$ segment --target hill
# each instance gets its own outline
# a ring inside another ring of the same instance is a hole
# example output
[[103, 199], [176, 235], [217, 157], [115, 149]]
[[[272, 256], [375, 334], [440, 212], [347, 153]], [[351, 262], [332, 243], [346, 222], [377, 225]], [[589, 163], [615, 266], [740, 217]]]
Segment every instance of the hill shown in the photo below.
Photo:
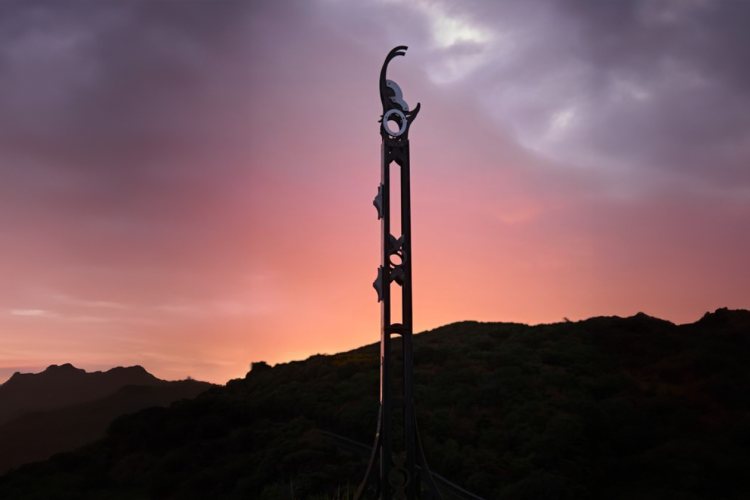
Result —
[[[750, 312], [721, 309], [690, 325], [677, 325], [641, 314], [629, 318], [601, 317], [583, 321], [531, 326], [517, 324], [461, 322], [419, 334], [414, 338], [417, 417], [428, 461], [435, 471], [486, 499], [747, 499], [750, 494], [745, 478], [750, 462]], [[338, 446], [315, 429], [329, 430], [369, 444], [373, 437], [377, 408], [378, 346], [374, 344], [349, 352], [278, 365], [255, 364], [247, 376], [165, 408], [153, 408], [114, 420], [103, 440], [75, 452], [56, 455], [50, 461], [27, 465], [0, 478], [0, 498], [236, 498], [287, 499], [292, 488], [305, 500], [345, 484], [355, 484], [364, 472], [365, 460]]]
[[44, 411], [93, 400], [106, 396], [127, 385], [158, 385], [165, 382], [148, 373], [142, 366], [124, 367], [117, 367], [105, 372], [98, 371], [91, 373], [67, 363], [62, 365], [52, 365], [39, 374], [30, 373], [24, 374], [17, 372], [0, 387], [0, 423], [32, 411]]
[[27, 462], [46, 459], [56, 453], [72, 450], [104, 436], [108, 425], [118, 416], [154, 406], [164, 406], [179, 399], [192, 398], [209, 388], [212, 384], [190, 380], [171, 382], [158, 379], [139, 366], [114, 368], [106, 372], [88, 373], [69, 364], [52, 365], [40, 374], [16, 374], [0, 387], [0, 411], [5, 417], [0, 426], [0, 473]]

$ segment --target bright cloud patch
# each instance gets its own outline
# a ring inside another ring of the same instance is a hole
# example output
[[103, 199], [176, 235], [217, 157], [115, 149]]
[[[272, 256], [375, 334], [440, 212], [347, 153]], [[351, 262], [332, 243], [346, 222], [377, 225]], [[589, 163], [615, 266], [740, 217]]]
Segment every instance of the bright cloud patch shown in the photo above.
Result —
[[10, 314], [16, 316], [42, 317], [54, 316], [53, 312], [44, 310], [36, 309], [14, 309], [10, 310]]
[[463, 19], [447, 15], [438, 8], [434, 7], [427, 7], [424, 11], [430, 18], [432, 22], [433, 36], [437, 44], [443, 48], [447, 48], [459, 43], [465, 43], [484, 44], [490, 42], [492, 38], [490, 31], [486, 30], [474, 25]]

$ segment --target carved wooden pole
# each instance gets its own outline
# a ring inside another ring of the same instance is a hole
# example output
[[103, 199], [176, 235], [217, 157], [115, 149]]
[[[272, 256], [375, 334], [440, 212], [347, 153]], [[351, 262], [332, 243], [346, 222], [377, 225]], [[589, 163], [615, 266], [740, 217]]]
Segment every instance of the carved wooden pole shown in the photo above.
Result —
[[[419, 113], [420, 103], [411, 111], [404, 99], [400, 87], [393, 81], [386, 79], [387, 66], [394, 57], [404, 55], [407, 47], [399, 46], [389, 52], [380, 72], [380, 93], [383, 109], [380, 132], [382, 138], [381, 181], [374, 203], [381, 221], [381, 263], [374, 284], [381, 306], [380, 407], [375, 443], [365, 478], [357, 491], [355, 499], [406, 500], [433, 500], [441, 497], [429, 472], [420, 443], [414, 412], [412, 335], [413, 331], [412, 300], [412, 270], [410, 192], [409, 128]], [[391, 221], [392, 210], [400, 214], [400, 235], [393, 235]], [[394, 165], [398, 179], [391, 179], [391, 165]], [[394, 315], [393, 299], [401, 302]], [[400, 188], [392, 190], [392, 180], [397, 180]], [[394, 353], [400, 347], [401, 359]], [[402, 317], [395, 317], [399, 309]]]

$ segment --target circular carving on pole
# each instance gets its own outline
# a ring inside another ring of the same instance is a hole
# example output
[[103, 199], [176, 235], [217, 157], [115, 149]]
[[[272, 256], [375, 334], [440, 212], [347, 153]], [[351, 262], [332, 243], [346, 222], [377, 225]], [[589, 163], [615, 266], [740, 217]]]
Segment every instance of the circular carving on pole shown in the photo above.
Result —
[[396, 489], [402, 489], [406, 487], [410, 482], [408, 471], [402, 468], [392, 468], [388, 476], [388, 481], [391, 486]]
[[403, 257], [400, 252], [396, 252], [389, 255], [389, 261], [391, 265], [391, 266], [395, 267], [399, 266], [403, 264]]
[[[391, 50], [387, 56], [382, 66], [379, 80], [380, 94], [383, 112], [381, 119], [382, 124], [381, 133], [385, 144], [398, 147], [402, 147], [408, 139], [409, 128], [416, 118], [420, 110], [419, 102], [412, 111], [404, 99], [402, 90], [397, 83], [387, 78], [387, 69], [390, 62], [397, 56], [405, 56], [407, 46], [398, 46]], [[398, 131], [392, 131], [387, 122], [390, 117], [398, 122]]]
[[[402, 111], [395, 109], [389, 109], [385, 114], [382, 121], [383, 127], [390, 136], [395, 137], [399, 137], [406, 131], [408, 123], [404, 114]], [[400, 125], [399, 130], [395, 132], [390, 129], [388, 123], [392, 115], [396, 114], [401, 124]]]

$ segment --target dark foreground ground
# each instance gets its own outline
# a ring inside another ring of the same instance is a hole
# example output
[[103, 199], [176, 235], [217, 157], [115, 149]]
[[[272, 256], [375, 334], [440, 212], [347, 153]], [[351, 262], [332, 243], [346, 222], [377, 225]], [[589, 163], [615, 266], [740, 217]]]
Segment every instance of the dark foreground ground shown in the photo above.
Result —
[[[533, 327], [517, 324], [461, 322], [415, 336], [415, 371], [418, 420], [426, 454], [433, 470], [486, 499], [566, 499], [713, 500], [750, 498], [750, 368], [750, 312], [721, 309], [692, 324], [679, 326], [641, 314], [628, 318], [605, 317]], [[372, 345], [349, 352], [270, 367], [259, 362], [247, 376], [166, 408], [152, 408], [113, 421], [105, 439], [71, 453], [60, 454], [0, 476], [0, 498], [153, 499], [293, 498], [335, 498], [336, 489], [361, 480], [365, 464], [360, 456], [340, 448], [315, 429], [329, 430], [369, 444], [373, 438], [378, 401], [378, 346]]]

